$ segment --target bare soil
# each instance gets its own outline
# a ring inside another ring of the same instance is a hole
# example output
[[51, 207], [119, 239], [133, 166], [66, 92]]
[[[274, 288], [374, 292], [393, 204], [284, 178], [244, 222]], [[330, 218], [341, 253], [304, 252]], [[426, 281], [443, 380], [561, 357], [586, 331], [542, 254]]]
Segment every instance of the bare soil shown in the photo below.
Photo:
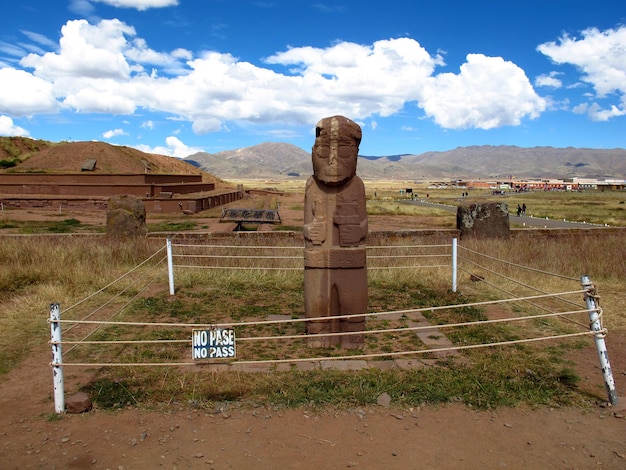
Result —
[[[50, 356], [46, 348], [33, 352], [21, 365], [6, 376], [0, 385], [0, 469], [56, 468], [132, 469], [159, 468], [246, 468], [307, 469], [356, 467], [369, 469], [544, 468], [583, 469], [594, 468], [623, 469], [626, 464], [626, 412], [623, 406], [607, 406], [596, 354], [592, 344], [584, 350], [576, 351], [572, 356], [584, 388], [597, 398], [597, 404], [586, 410], [565, 408], [503, 408], [481, 412], [461, 405], [415, 408], [373, 407], [338, 410], [282, 409], [223, 406], [214, 410], [196, 409], [185, 404], [169, 403], [156, 410], [129, 408], [115, 412], [95, 409], [87, 413], [54, 419], [51, 369], [47, 366]], [[626, 341], [623, 335], [610, 335], [608, 343], [619, 392], [625, 388]], [[90, 371], [65, 369], [68, 391], [89, 379]]]
[[[187, 404], [169, 403], [156, 410], [129, 408], [114, 412], [95, 409], [87, 413], [57, 418], [54, 412], [50, 351], [46, 345], [32, 352], [21, 365], [2, 378], [0, 385], [0, 469], [63, 468], [98, 469], [196, 468], [208, 469], [245, 468], [305, 469], [362, 468], [370, 469], [543, 468], [583, 469], [595, 468], [626, 469], [626, 396], [615, 406], [609, 406], [594, 344], [590, 339], [588, 348], [572, 351], [569, 358], [581, 379], [579, 387], [589, 393], [595, 403], [585, 410], [568, 408], [503, 408], [480, 412], [460, 404], [435, 407], [405, 408], [376, 406], [367, 408], [314, 410], [303, 408], [294, 410], [226, 405], [214, 410], [195, 409]], [[626, 385], [626, 331], [609, 331], [607, 344], [618, 394], [623, 396]], [[280, 211], [284, 225], [302, 224], [297, 196], [286, 196]], [[89, 381], [94, 371], [66, 368], [66, 393], [70, 394]], [[370, 230], [410, 229], [409, 222], [395, 216], [370, 219]], [[196, 218], [205, 231], [230, 231], [233, 227], [201, 214]], [[13, 211], [10, 216], [34, 220], [59, 217], [53, 211]], [[104, 224], [105, 213], [68, 213], [85, 223]]]

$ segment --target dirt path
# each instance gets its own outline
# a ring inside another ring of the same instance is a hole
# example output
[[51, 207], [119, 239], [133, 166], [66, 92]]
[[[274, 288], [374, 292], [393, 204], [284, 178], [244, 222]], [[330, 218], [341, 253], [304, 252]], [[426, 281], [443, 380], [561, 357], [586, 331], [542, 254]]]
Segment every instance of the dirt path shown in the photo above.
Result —
[[[53, 419], [52, 378], [48, 362], [50, 356], [43, 347], [5, 377], [0, 386], [0, 469], [63, 468], [123, 469], [168, 468], [228, 468], [323, 469], [356, 467], [369, 469], [542, 468], [583, 469], [590, 468], [622, 469], [626, 467], [626, 423], [623, 397], [617, 407], [605, 406], [595, 350], [591, 344], [584, 350], [576, 351], [572, 357], [583, 380], [582, 386], [598, 397], [598, 405], [589, 410], [539, 408], [504, 408], [493, 411], [476, 411], [461, 405], [416, 408], [374, 407], [341, 410], [282, 410], [265, 407], [247, 408], [228, 407], [214, 410], [202, 410], [175, 403], [164, 405], [158, 410], [126, 409], [115, 413], [95, 409], [88, 413]], [[618, 391], [626, 385], [624, 363], [626, 338], [615, 336], [612, 347]], [[70, 392], [89, 379], [89, 371], [66, 369], [67, 388]]]

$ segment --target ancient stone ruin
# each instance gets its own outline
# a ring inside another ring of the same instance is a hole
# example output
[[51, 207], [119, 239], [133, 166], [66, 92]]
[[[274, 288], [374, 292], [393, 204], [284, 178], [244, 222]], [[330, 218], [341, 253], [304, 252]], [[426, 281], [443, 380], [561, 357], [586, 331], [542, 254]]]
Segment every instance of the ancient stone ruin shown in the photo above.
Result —
[[362, 135], [360, 127], [354, 122], [342, 116], [335, 116], [321, 119], [316, 126], [316, 137], [312, 152], [313, 174], [306, 183], [304, 217], [305, 263], [304, 282], [305, 312], [306, 318], [316, 320], [307, 322], [307, 346], [312, 347], [329, 347], [340, 346], [346, 349], [362, 348], [364, 341], [363, 334], [328, 336], [327, 333], [356, 333], [364, 330], [367, 309], [368, 291], [365, 242], [368, 230], [364, 184], [356, 174], [358, 150]]
[[25, 208], [36, 207], [69, 207], [85, 209], [106, 209], [108, 197], [124, 194], [133, 195], [143, 200], [147, 213], [186, 213], [191, 214], [243, 199], [243, 188], [230, 188], [216, 189], [214, 183], [203, 182], [201, 174], [115, 174], [82, 172], [62, 174], [56, 173], [0, 173], [0, 200], [5, 207]]
[[237, 225], [234, 231], [244, 231], [243, 224], [282, 224], [279, 212], [276, 210], [254, 209], [223, 208], [220, 220], [221, 223], [235, 222]]
[[510, 229], [508, 204], [500, 202], [498, 203], [486, 203], [463, 205], [457, 206], [457, 226], [460, 238], [473, 237], [482, 239], [495, 238], [508, 238], [510, 235]]
[[107, 235], [116, 238], [129, 238], [147, 235], [146, 218], [146, 211], [143, 203], [141, 199], [134, 196], [125, 195], [115, 196], [110, 198], [108, 203], [106, 225], [107, 231]]

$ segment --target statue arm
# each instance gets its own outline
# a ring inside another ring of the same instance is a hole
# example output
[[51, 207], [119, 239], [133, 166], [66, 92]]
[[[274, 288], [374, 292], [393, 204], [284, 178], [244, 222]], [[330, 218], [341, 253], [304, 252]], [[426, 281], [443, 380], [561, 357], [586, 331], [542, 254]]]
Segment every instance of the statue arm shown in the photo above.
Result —
[[305, 192], [305, 205], [304, 218], [303, 235], [306, 242], [315, 245], [320, 245], [325, 241], [326, 233], [326, 223], [325, 216], [321, 207], [320, 208], [319, 193], [311, 177], [307, 182]]

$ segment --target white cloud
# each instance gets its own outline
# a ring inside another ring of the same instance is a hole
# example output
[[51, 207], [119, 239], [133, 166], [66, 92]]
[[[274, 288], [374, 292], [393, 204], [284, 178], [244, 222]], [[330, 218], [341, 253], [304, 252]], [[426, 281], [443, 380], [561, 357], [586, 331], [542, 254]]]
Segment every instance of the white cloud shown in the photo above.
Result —
[[141, 11], [146, 10], [152, 8], [160, 8], [174, 6], [178, 6], [178, 0], [90, 0], [94, 2], [104, 3], [114, 7], [121, 8], [133, 8]]
[[[200, 134], [227, 129], [227, 122], [314, 124], [320, 116], [340, 113], [356, 120], [390, 116], [401, 111], [407, 103], [414, 103], [441, 126], [447, 128], [490, 128], [507, 125], [517, 125], [525, 118], [534, 118], [545, 109], [545, 101], [536, 95], [524, 72], [514, 64], [501, 58], [470, 54], [458, 73], [436, 74], [436, 67], [445, 65], [441, 55], [431, 56], [415, 39], [403, 38], [377, 41], [370, 45], [340, 42], [326, 48], [300, 47], [277, 53], [265, 60], [273, 69], [241, 61], [229, 54], [208, 52], [196, 57], [188, 50], [154, 51], [142, 38], [136, 37], [135, 29], [118, 20], [103, 20], [94, 25], [82, 20], [71, 20], [62, 27], [58, 51], [41, 54], [32, 53], [25, 56], [19, 64], [33, 69], [33, 74], [12, 70], [30, 77], [19, 96], [33, 102], [27, 108], [37, 110], [52, 110], [50, 99], [56, 99], [56, 105], [80, 112], [130, 114], [139, 109], [162, 112], [191, 122], [194, 132]], [[11, 109], [4, 101], [15, 104], [0, 88], [0, 113]], [[31, 86], [40, 93], [33, 95], [30, 91]], [[36, 97], [43, 102], [38, 109]], [[45, 84], [48, 94], [41, 93]]]
[[553, 88], [557, 89], [562, 87], [563, 85], [562, 81], [556, 77], [560, 74], [557, 72], [551, 72], [548, 74], [543, 74], [536, 77], [535, 82], [535, 86], [540, 87], [544, 87]]
[[151, 147], [146, 145], [138, 145], [134, 147], [144, 152], [170, 156], [178, 158], [183, 158], [196, 153], [205, 151], [204, 149], [197, 147], [192, 147], [185, 145], [179, 138], [172, 136], [166, 137], [166, 146]]
[[121, 135], [127, 135], [129, 134], [122, 129], [118, 128], [115, 129], [107, 131], [102, 134], [102, 137], [106, 139], [110, 139], [113, 137]]
[[616, 29], [610, 29], [603, 31], [593, 28], [583, 31], [581, 40], [567, 36], [560, 37], [558, 44], [554, 42], [542, 43], [537, 49], [557, 64], [571, 64], [580, 68], [584, 74], [583, 79], [593, 85], [599, 95], [603, 96], [614, 91], [626, 92], [626, 25]]
[[578, 105], [577, 105], [572, 108], [572, 111], [576, 114], [584, 114], [588, 112], [589, 107], [588, 103], [582, 103]]
[[[341, 42], [325, 49], [309, 47], [293, 48], [266, 59], [267, 63], [292, 66], [290, 71], [297, 86], [293, 90], [294, 94], [303, 94], [298, 90], [304, 87], [304, 92], [310, 94], [305, 101], [328, 110], [328, 114], [341, 111], [354, 118], [363, 118], [375, 114], [389, 116], [399, 111], [407, 101], [419, 100], [423, 93], [423, 84], [432, 73], [437, 65], [443, 65], [443, 59], [438, 56], [432, 57], [417, 41], [407, 38], [376, 41], [372, 46], [365, 46], [353, 43]], [[317, 116], [322, 115], [313, 106], [311, 110]]]
[[90, 80], [83, 80], [84, 86], [78, 88], [66, 97], [63, 104], [74, 109], [79, 112], [86, 113], [132, 114], [138, 105], [132, 97], [127, 96], [123, 93], [117, 93], [116, 91], [120, 90], [120, 85], [113, 80], [100, 80], [90, 83]]
[[596, 120], [605, 120], [611, 117], [623, 115], [626, 104], [626, 26], [622, 26], [616, 29], [610, 29], [603, 31], [593, 28], [587, 29], [582, 32], [580, 38], [574, 38], [564, 35], [556, 42], [550, 42], [539, 45], [537, 50], [547, 56], [556, 64], [572, 64], [582, 71], [582, 81], [592, 85], [599, 99], [614, 94], [621, 98], [621, 104], [609, 104], [607, 109], [602, 109], [597, 103], [590, 105], [589, 110], [590, 116]]
[[154, 129], [154, 123], [152, 120], [148, 120], [141, 123], [141, 128], [152, 130]]
[[466, 63], [461, 66], [459, 74], [445, 73], [433, 77], [428, 81], [426, 95], [421, 104], [426, 114], [434, 118], [435, 122], [444, 128], [453, 129], [462, 129], [471, 128], [490, 129], [508, 125], [520, 125], [522, 117], [537, 118], [546, 108], [546, 101], [535, 93], [523, 70], [511, 62], [498, 57], [488, 57], [481, 54], [468, 54]]
[[596, 103], [592, 103], [592, 104], [585, 108], [588, 116], [594, 121], [607, 121], [613, 117], [622, 116], [626, 114], [626, 110], [620, 109], [616, 106], [611, 106], [607, 109], [603, 109], [601, 106]]
[[10, 68], [2, 68], [0, 71], [0, 113], [10, 114], [14, 116], [27, 116], [36, 113], [55, 112], [59, 107], [54, 95], [53, 84], [34, 76], [27, 72]]
[[21, 57], [26, 53], [25, 48], [18, 44], [8, 43], [0, 40], [0, 52], [5, 55], [16, 57]]
[[76, 20], [68, 21], [61, 29], [60, 49], [59, 53], [51, 52], [42, 55], [30, 54], [23, 58], [20, 63], [25, 67], [33, 68], [36, 76], [56, 82], [64, 78], [90, 78], [94, 79], [113, 78], [120, 80], [126, 80], [130, 75], [130, 67], [124, 55], [124, 49], [128, 46], [124, 35], [135, 35], [134, 29], [118, 20], [113, 20], [103, 20], [96, 25], [91, 25], [85, 20]]
[[13, 120], [9, 117], [4, 115], [0, 115], [0, 135], [7, 136], [29, 136], [29, 132], [21, 127], [14, 125]]
[[95, 9], [91, 2], [87, 0], [70, 0], [68, 7], [69, 11], [81, 16], [86, 17], [91, 15]]
[[48, 38], [42, 34], [26, 30], [21, 30], [22, 34], [23, 34], [30, 40], [42, 46], [50, 48], [57, 48], [57, 43]]

